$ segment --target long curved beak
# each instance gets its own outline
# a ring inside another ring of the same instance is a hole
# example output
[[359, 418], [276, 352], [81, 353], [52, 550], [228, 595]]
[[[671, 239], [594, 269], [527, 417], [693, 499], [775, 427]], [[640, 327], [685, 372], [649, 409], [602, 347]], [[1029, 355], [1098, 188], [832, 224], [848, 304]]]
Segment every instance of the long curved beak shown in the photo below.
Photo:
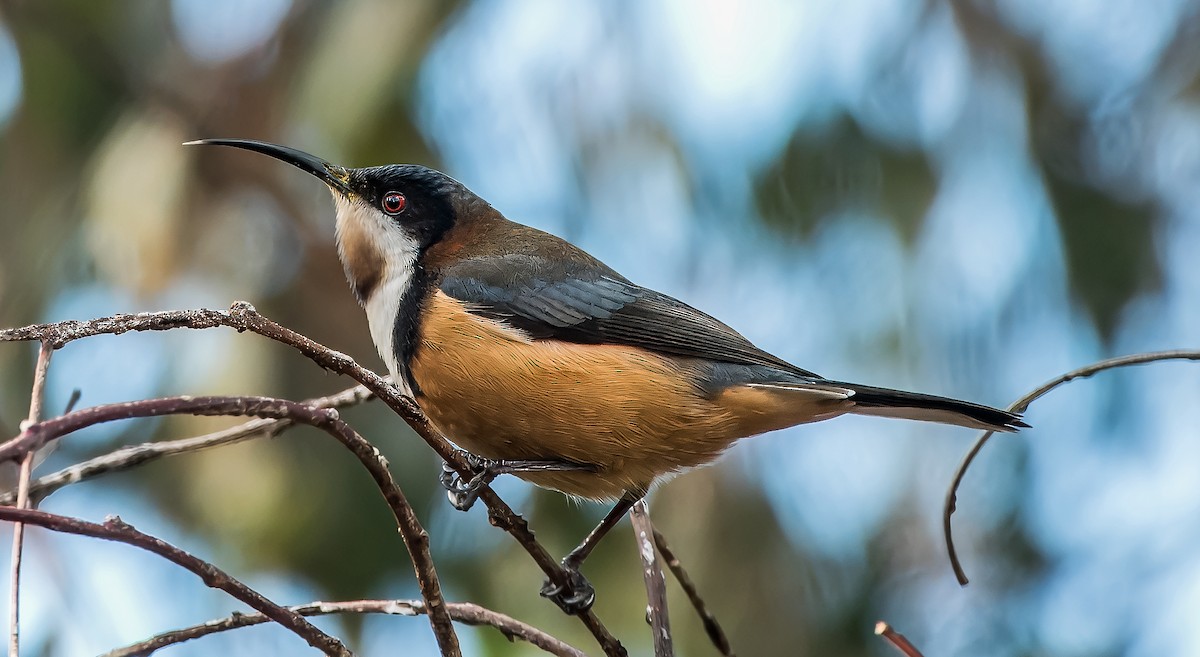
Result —
[[256, 140], [216, 138], [218, 139], [204, 139], [186, 142], [182, 145], [213, 145], [234, 147], [263, 154], [292, 165], [319, 178], [333, 189], [347, 194], [352, 193], [348, 185], [351, 173], [346, 168], [331, 164], [317, 157], [299, 150], [284, 146]]

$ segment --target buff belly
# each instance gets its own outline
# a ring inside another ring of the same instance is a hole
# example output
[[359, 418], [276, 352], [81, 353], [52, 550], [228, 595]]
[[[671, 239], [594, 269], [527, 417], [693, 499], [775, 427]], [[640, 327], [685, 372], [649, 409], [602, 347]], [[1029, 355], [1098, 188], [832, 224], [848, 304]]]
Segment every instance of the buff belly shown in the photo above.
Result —
[[839, 414], [843, 410], [828, 400], [767, 388], [736, 386], [712, 393], [699, 384], [696, 364], [631, 347], [608, 345], [583, 345], [552, 340], [532, 340], [498, 322], [467, 313], [458, 302], [436, 291], [431, 298], [410, 367], [419, 389], [418, 403], [436, 426], [463, 449], [490, 459], [554, 460], [594, 466], [595, 471], [525, 474], [520, 477], [537, 485], [591, 499], [612, 499], [629, 490], [646, 491], [658, 477], [711, 462], [738, 438]]

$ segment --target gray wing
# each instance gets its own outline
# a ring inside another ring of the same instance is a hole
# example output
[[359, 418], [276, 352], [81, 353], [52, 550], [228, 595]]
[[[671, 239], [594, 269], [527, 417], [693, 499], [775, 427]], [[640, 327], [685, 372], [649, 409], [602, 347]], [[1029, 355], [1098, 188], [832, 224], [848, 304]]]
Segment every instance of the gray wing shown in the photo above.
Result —
[[537, 339], [554, 339], [586, 344], [619, 344], [643, 348], [660, 353], [728, 363], [765, 366], [805, 377], [820, 378], [756, 347], [740, 334], [716, 319], [676, 299], [632, 283], [596, 261], [554, 261], [534, 255], [514, 254], [465, 260], [442, 272], [440, 291], [465, 303], [470, 312], [504, 322]]

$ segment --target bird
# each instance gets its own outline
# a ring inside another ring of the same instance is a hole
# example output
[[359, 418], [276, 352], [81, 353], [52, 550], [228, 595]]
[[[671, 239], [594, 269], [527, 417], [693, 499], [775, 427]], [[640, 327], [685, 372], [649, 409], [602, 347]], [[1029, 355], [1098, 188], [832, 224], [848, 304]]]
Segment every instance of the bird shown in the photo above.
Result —
[[562, 562], [569, 576], [566, 586], [545, 585], [541, 592], [571, 614], [590, 608], [596, 593], [579, 570], [593, 547], [654, 486], [677, 473], [713, 462], [739, 439], [852, 413], [927, 421], [1009, 433], [1028, 426], [1018, 414], [956, 399], [827, 379], [760, 349], [728, 325], [666, 294], [635, 284], [585, 251], [556, 236], [510, 220], [466, 186], [438, 170], [408, 163], [349, 169], [287, 146], [246, 139], [201, 139], [186, 144], [234, 147], [273, 157], [315, 176], [330, 189], [335, 207], [337, 250], [352, 292], [366, 314], [372, 340], [400, 391], [412, 397], [434, 426], [471, 457], [475, 475], [465, 482], [447, 468], [442, 479], [456, 507], [467, 508], [481, 487], [503, 472], [580, 499], [616, 502], [602, 522]]

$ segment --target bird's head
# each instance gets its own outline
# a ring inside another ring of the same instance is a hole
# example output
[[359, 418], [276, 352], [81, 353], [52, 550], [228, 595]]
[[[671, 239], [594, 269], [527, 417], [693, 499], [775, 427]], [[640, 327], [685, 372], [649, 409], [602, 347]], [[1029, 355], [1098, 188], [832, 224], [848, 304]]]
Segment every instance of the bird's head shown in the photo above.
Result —
[[315, 176], [330, 188], [336, 207], [339, 254], [355, 294], [364, 306], [378, 289], [393, 282], [407, 286], [423, 252], [438, 241], [463, 218], [478, 214], [478, 208], [487, 204], [460, 183], [441, 172], [420, 165], [400, 164], [360, 168], [342, 167], [296, 149], [260, 141], [236, 139], [205, 139], [190, 142], [186, 145], [220, 145], [254, 151], [288, 163]]

